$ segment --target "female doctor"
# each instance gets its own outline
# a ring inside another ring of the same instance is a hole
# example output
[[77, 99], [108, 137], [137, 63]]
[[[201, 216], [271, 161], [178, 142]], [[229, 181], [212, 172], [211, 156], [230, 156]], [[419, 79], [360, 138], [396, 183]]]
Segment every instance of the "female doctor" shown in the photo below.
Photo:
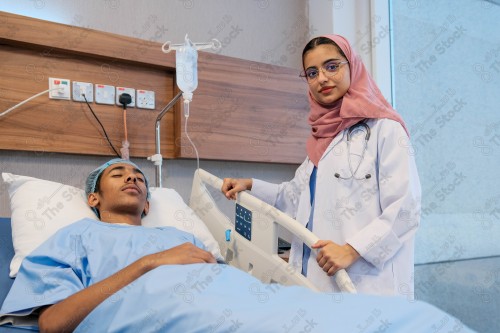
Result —
[[306, 276], [321, 290], [327, 292], [340, 292], [332, 276], [340, 269], [346, 269], [358, 292], [382, 295], [401, 295], [413, 300], [414, 236], [419, 223], [421, 188], [406, 128], [402, 119], [385, 99], [346, 39], [336, 34], [313, 38], [304, 48], [302, 56], [304, 70], [301, 75], [308, 82], [310, 108], [308, 120], [312, 130], [306, 144], [308, 155], [291, 181], [280, 184], [272, 184], [256, 179], [224, 179], [222, 191], [228, 199], [235, 199], [238, 191], [251, 190], [252, 194], [290, 215], [318, 236], [320, 240], [313, 245], [316, 255], [299, 240], [293, 239], [289, 262]]

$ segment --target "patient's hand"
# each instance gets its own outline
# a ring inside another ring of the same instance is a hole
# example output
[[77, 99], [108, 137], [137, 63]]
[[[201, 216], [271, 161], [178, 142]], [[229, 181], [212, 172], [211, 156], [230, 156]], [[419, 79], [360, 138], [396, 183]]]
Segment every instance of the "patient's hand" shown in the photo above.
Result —
[[173, 248], [149, 255], [142, 258], [143, 264], [151, 269], [153, 269], [162, 265], [183, 264], [206, 263], [216, 263], [215, 259], [211, 253], [200, 248], [191, 243], [186, 242]]
[[83, 320], [87, 315], [108, 297], [132, 282], [149, 271], [161, 265], [178, 264], [207, 263], [216, 263], [215, 259], [210, 252], [203, 250], [191, 243], [184, 243], [171, 249], [148, 255], [136, 261], [103, 280], [89, 286], [77, 292], [58, 303], [43, 308], [40, 313], [39, 320], [40, 332], [72, 332]]
[[311, 248], [318, 249], [317, 261], [319, 266], [326, 272], [328, 276], [333, 276], [338, 270], [343, 269], [348, 267], [356, 261], [360, 256], [359, 254], [351, 245], [347, 244], [341, 246], [329, 240], [320, 240], [314, 244]]
[[215, 259], [210, 252], [203, 250], [191, 243], [187, 242], [167, 250], [145, 256], [122, 269], [107, 278], [77, 292], [58, 303], [45, 307], [41, 312], [39, 318], [39, 326], [41, 332], [72, 332], [83, 320], [90, 312], [111, 295], [148, 272], [162, 265], [204, 263], [216, 263]]
[[244, 179], [228, 178], [224, 178], [223, 183], [221, 190], [224, 195], [229, 199], [231, 199], [235, 200], [236, 198], [236, 194], [239, 192], [247, 190], [251, 190], [252, 186], [252, 179]]

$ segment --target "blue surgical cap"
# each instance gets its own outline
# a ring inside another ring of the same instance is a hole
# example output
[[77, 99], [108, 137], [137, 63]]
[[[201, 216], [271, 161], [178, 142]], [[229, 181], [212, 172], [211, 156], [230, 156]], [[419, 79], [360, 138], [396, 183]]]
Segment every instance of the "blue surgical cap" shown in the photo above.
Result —
[[[140, 168], [134, 163], [129, 160], [119, 158], [115, 158], [103, 164], [91, 172], [88, 176], [86, 181], [85, 190], [87, 197], [90, 193], [94, 193], [96, 189], [97, 183], [101, 175], [104, 171], [106, 169], [110, 166], [116, 164], [128, 164], [132, 166], [138, 170], [144, 177], [147, 190], [147, 199], [150, 199], [149, 183], [147, 178]], [[94, 207], [91, 209], [99, 216], [98, 210]]]

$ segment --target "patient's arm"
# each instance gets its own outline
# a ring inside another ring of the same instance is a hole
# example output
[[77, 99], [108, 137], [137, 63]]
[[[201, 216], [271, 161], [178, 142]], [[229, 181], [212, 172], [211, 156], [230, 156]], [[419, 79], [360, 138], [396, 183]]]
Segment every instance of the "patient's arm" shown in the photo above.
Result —
[[40, 311], [39, 320], [39, 327], [41, 332], [72, 332], [92, 310], [110, 296], [146, 273], [161, 265], [178, 264], [209, 263], [214, 263], [216, 262], [211, 253], [203, 250], [191, 243], [185, 243], [170, 249], [145, 256], [107, 278], [80, 291], [60, 302], [56, 304], [45, 307]]

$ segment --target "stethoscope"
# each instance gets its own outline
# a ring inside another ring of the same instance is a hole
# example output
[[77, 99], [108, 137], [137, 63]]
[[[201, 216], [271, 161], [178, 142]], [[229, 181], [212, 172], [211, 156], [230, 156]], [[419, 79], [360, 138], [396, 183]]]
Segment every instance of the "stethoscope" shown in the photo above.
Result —
[[[364, 177], [358, 178], [355, 176], [364, 158], [371, 132], [369, 127], [365, 122], [360, 122], [350, 127], [347, 133], [347, 148], [348, 160], [349, 170], [351, 173], [350, 177], [342, 177], [339, 173], [335, 173], [334, 176], [339, 179], [347, 180], [351, 179], [360, 180], [366, 180], [371, 178], [371, 174], [366, 174]], [[366, 132], [364, 142], [364, 146], [362, 154], [359, 162], [355, 170], [353, 171], [351, 160], [351, 136], [355, 129], [363, 126], [364, 131]]]

